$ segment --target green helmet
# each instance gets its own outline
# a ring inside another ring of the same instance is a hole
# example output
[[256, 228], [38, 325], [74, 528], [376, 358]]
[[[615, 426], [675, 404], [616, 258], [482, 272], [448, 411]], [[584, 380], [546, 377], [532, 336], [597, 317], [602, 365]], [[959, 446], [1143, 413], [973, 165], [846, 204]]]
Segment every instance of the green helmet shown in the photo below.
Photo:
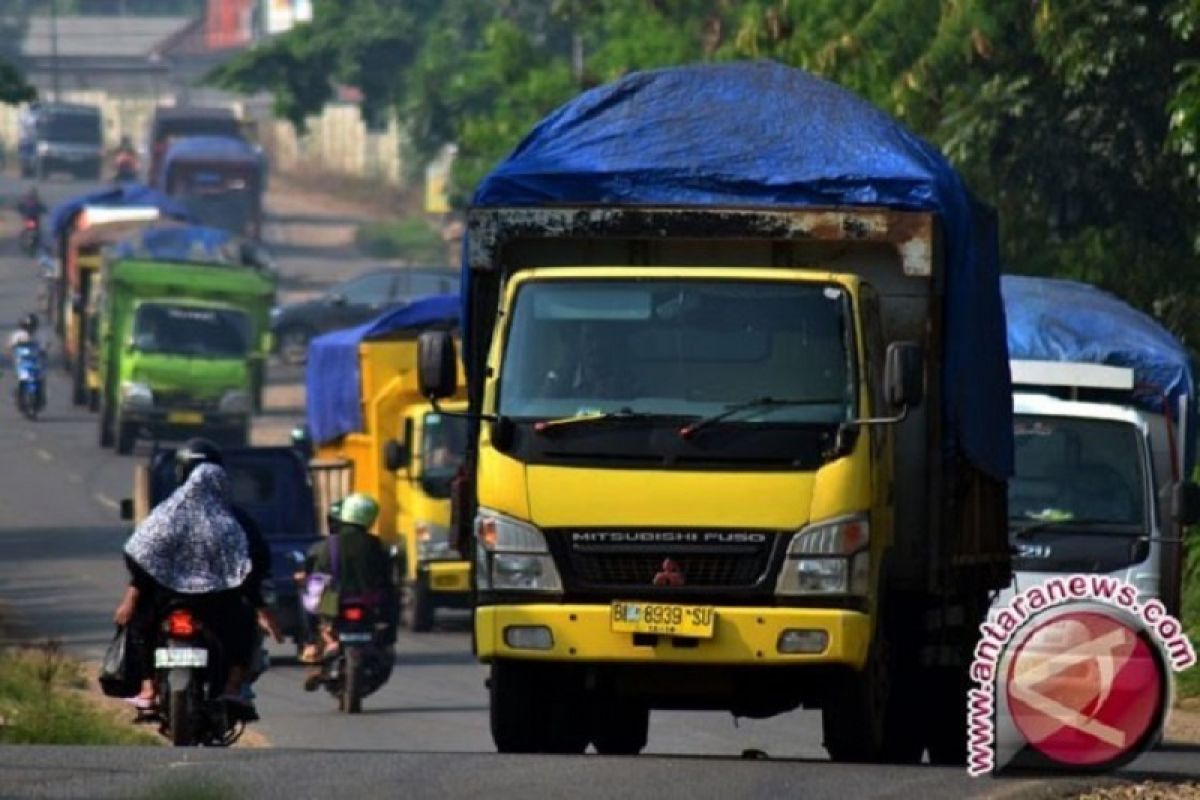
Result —
[[373, 525], [379, 515], [379, 507], [377, 502], [369, 495], [362, 493], [354, 493], [344, 498], [341, 502], [337, 517], [340, 522], [356, 525], [368, 530]]

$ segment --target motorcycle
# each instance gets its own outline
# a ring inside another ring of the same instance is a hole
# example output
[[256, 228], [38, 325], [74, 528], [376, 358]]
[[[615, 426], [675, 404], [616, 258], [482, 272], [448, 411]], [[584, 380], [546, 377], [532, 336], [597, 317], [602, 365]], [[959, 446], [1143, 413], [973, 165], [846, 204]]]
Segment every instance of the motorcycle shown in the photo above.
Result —
[[46, 403], [42, 359], [40, 349], [35, 343], [22, 343], [15, 346], [13, 353], [17, 383], [16, 390], [16, 403], [19, 411], [30, 420], [36, 420], [39, 414], [44, 408]]
[[323, 658], [320, 674], [311, 679], [310, 691], [321, 685], [338, 701], [339, 710], [349, 714], [361, 713], [363, 698], [375, 692], [387, 682], [394, 666], [394, 653], [389, 634], [391, 627], [382, 617], [376, 606], [356, 602], [342, 602], [332, 628], [337, 646]]
[[31, 256], [38, 252], [41, 243], [40, 228], [40, 221], [34, 217], [24, 217], [22, 223], [22, 230], [19, 239], [21, 247], [25, 254]]
[[[220, 699], [228, 667], [224, 662], [222, 644], [186, 603], [176, 603], [169, 608], [162, 621], [154, 653], [156, 692], [159, 699], [157, 709], [142, 712], [137, 722], [157, 722], [163, 735], [175, 746], [230, 746], [240, 738], [247, 724], [259, 719], [252, 708]], [[266, 667], [262, 656], [252, 672], [251, 680]]]
[[118, 182], [133, 181], [137, 180], [139, 166], [137, 156], [130, 153], [121, 153], [116, 156], [114, 163], [114, 181]]

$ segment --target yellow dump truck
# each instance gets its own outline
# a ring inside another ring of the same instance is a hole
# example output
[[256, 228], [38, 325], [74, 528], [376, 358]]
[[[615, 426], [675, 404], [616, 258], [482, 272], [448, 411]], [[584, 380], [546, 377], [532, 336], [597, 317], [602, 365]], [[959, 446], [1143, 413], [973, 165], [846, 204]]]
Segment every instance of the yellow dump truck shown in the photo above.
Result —
[[[479, 185], [467, 217], [462, 348], [472, 428], [465, 463], [474, 545], [475, 639], [478, 658], [489, 666], [490, 729], [499, 751], [635, 753], [645, 748], [652, 709], [725, 710], [737, 716], [768, 717], [802, 706], [822, 710], [824, 746], [837, 761], [963, 761], [968, 668], [990, 597], [1011, 579], [1005, 483], [1012, 466], [1012, 411], [994, 221], [940, 154], [857, 97], [803, 72], [772, 64], [730, 64], [643, 72], [585, 94], [560, 109]], [[421, 334], [420, 388], [430, 398], [457, 392], [455, 342], [446, 332]]]
[[308, 359], [308, 417], [310, 433], [316, 445], [315, 458], [325, 464], [343, 459], [352, 466], [348, 490], [370, 493], [381, 505], [375, 533], [402, 553], [405, 622], [414, 632], [431, 629], [436, 607], [467, 607], [470, 598], [469, 565], [450, 538], [450, 493], [465, 447], [466, 427], [464, 419], [451, 413], [466, 406], [451, 404], [436, 412], [417, 390], [417, 333], [430, 326], [448, 329], [457, 323], [457, 298], [430, 298], [413, 304], [360, 327], [332, 333], [313, 340]]

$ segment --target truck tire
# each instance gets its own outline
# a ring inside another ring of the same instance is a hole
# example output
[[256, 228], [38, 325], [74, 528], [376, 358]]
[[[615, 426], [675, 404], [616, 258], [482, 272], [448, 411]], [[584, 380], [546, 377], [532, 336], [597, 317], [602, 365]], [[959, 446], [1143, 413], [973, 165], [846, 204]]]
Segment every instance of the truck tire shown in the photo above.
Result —
[[137, 429], [133, 424], [119, 421], [116, 424], [116, 452], [120, 455], [128, 455], [132, 453], [136, 442]]
[[967, 754], [967, 733], [965, 708], [969, 682], [966, 670], [962, 668], [958, 670], [942, 669], [931, 670], [926, 679], [926, 687], [922, 695], [928, 699], [929, 707], [925, 718], [927, 727], [926, 742], [930, 763], [937, 765], [961, 766], [966, 764]]
[[406, 627], [413, 632], [428, 632], [432, 630], [435, 616], [435, 602], [433, 594], [430, 588], [428, 575], [418, 573], [416, 578], [410, 582], [406, 582], [406, 589], [403, 608]]
[[101, 408], [99, 422], [99, 443], [102, 448], [109, 448], [113, 447], [115, 442], [114, 423], [114, 415], [112, 409], [106, 404], [101, 403]]
[[516, 661], [497, 661], [492, 664], [489, 682], [490, 720], [493, 739], [500, 753], [551, 753], [574, 754], [584, 753], [589, 741], [589, 717], [582, 680], [575, 681], [575, 671], [560, 664], [551, 669], [541, 664]]
[[862, 672], [847, 671], [834, 678], [822, 709], [822, 725], [825, 748], [833, 761], [865, 763], [919, 763], [924, 749], [917, 698], [919, 687], [914, 679], [915, 671], [909, 659], [893, 645], [892, 636], [878, 632]]
[[597, 753], [604, 755], [638, 755], [647, 745], [650, 714], [649, 707], [629, 701], [623, 701], [612, 698], [607, 698], [595, 705], [592, 724], [593, 728], [591, 741]]
[[550, 696], [541, 683], [539, 665], [520, 662], [496, 661], [492, 663], [488, 682], [490, 727], [494, 743], [499, 753], [535, 753], [545, 751], [549, 741]]

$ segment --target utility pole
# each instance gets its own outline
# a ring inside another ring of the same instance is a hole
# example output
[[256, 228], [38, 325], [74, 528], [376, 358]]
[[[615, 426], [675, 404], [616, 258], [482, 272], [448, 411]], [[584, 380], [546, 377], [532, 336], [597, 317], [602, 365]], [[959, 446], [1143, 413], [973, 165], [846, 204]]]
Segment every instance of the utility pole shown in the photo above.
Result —
[[60, 86], [57, 21], [57, 0], [49, 0], [50, 6], [51, 50], [53, 95], [55, 103], [60, 101]]

